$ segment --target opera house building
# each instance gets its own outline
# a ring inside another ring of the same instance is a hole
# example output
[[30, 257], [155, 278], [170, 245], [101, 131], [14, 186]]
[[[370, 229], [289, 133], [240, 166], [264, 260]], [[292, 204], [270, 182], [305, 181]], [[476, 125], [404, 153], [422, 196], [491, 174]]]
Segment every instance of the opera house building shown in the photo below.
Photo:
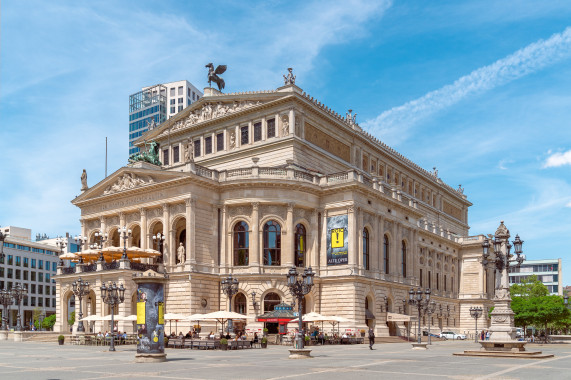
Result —
[[[81, 234], [86, 237], [80, 262], [72, 267], [59, 266], [55, 279], [57, 287], [57, 329], [68, 332], [74, 281], [79, 278], [90, 283], [90, 291], [80, 301], [84, 317], [110, 315], [110, 307], [101, 300], [100, 286], [111, 281], [125, 285], [125, 302], [116, 306], [116, 316], [136, 315], [136, 286], [132, 276], [152, 270], [167, 277], [164, 296], [166, 312], [189, 315], [230, 309], [249, 317], [236, 323], [234, 328], [259, 329], [266, 326], [271, 334], [277, 332], [278, 324], [255, 319], [281, 303], [294, 303], [286, 283], [288, 269], [311, 267], [315, 274], [313, 287], [303, 302], [304, 311], [344, 317], [352, 321], [341, 325], [341, 330], [374, 328], [377, 336], [402, 335], [419, 316], [406, 302], [411, 288], [429, 288], [437, 310], [420, 318], [422, 328], [463, 332], [473, 330], [474, 321], [470, 316], [469, 307], [492, 307], [494, 272], [486, 273], [481, 263], [483, 235], [469, 237], [468, 210], [471, 204], [461, 188], [452, 188], [440, 179], [436, 170], [425, 170], [360, 128], [351, 111], [341, 116], [291, 83], [275, 90], [226, 94], [207, 87], [203, 97], [170, 119], [145, 133], [136, 143], [144, 155], [158, 157], [154, 164], [147, 160], [130, 160], [128, 164], [84, 191], [71, 202], [81, 210]], [[238, 292], [229, 299], [220, 284], [230, 274], [239, 281]], [[110, 329], [107, 321], [89, 322], [89, 329], [96, 332]], [[119, 320], [119, 331], [132, 331], [134, 322]], [[179, 320], [177, 330], [187, 332], [194, 322]], [[215, 322], [200, 322], [204, 330], [214, 330]], [[129, 254], [121, 258], [124, 247]]]

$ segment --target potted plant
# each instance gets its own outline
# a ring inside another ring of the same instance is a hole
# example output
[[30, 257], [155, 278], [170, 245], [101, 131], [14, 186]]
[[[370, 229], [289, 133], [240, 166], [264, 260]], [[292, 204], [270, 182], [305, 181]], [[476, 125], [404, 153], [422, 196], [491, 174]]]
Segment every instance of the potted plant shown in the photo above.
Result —
[[168, 347], [168, 343], [169, 339], [167, 336], [164, 336], [164, 347]]
[[265, 337], [264, 336], [261, 340], [261, 348], [267, 348], [267, 338]]
[[263, 328], [263, 336], [267, 336], [268, 334], [268, 329], [267, 328]]
[[361, 337], [365, 337], [365, 330], [363, 329], [360, 330], [361, 336]]
[[228, 340], [226, 338], [222, 338], [221, 340], [220, 338], [220, 345], [222, 350], [227, 350], [228, 348]]
[[58, 341], [59, 345], [63, 345], [64, 343], [65, 338], [64, 335], [59, 335], [58, 337]]
[[308, 346], [309, 346], [311, 342], [311, 338], [309, 336], [305, 336], [305, 345]]

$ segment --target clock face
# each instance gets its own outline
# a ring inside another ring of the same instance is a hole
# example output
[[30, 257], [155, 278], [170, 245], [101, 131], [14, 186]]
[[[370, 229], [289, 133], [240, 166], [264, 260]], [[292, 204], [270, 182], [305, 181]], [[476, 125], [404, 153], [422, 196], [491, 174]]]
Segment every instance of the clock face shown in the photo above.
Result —
[[204, 309], [207, 305], [207, 300], [204, 298], [202, 298], [201, 301], [201, 305]]

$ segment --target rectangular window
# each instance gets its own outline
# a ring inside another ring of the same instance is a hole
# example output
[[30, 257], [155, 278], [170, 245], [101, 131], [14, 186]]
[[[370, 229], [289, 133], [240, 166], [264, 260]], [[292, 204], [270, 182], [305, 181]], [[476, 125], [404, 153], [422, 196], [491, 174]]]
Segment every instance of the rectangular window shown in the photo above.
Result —
[[184, 107], [182, 106], [184, 105], [179, 105], [178, 108], [178, 112], [182, 111]]
[[190, 98], [191, 96], [191, 89], [189, 88], [187, 88], [188, 97]]
[[428, 286], [426, 287], [430, 288], [432, 287], [431, 280], [431, 271], [428, 271]]
[[50, 274], [48, 273], [46, 273], [45, 276], [46, 281], [45, 282], [49, 283], [50, 281]]
[[43, 260], [38, 260], [38, 269], [43, 269]]
[[35, 284], [31, 284], [30, 288], [30, 292], [34, 294], [36, 294], [36, 286]]
[[195, 95], [196, 95], [194, 91], [192, 93], [192, 100], [195, 100]]
[[31, 268], [36, 268], [36, 259], [31, 259]]
[[200, 140], [195, 140], [194, 143], [194, 157], [198, 157], [201, 156], [201, 144]]
[[224, 133], [222, 132], [223, 133], [218, 133], [216, 136], [216, 145], [217, 151], [221, 151], [224, 150]]
[[179, 99], [178, 97], [178, 102], [179, 104], [183, 104], [184, 100], [184, 98], [180, 97]]
[[444, 284], [443, 282], [444, 287], [444, 291], [447, 291], [447, 277], [448, 276], [444, 275]]
[[27, 268], [29, 265], [29, 259], [26, 257], [24, 257], [24, 262], [23, 266]]
[[261, 122], [259, 122], [254, 124], [254, 142], [259, 141], [262, 139], [262, 126]]
[[8, 255], [8, 265], [13, 265], [13, 255]]
[[184, 91], [183, 93], [183, 86], [179, 86], [178, 89], [178, 95], [183, 95]]
[[21, 258], [20, 256], [16, 256], [16, 264], [14, 265], [18, 266], [21, 266]]
[[169, 165], [169, 151], [168, 149], [164, 149], [163, 152], [163, 164], [165, 165]]
[[37, 272], [33, 271], [31, 273], [31, 281], [36, 281], [36, 273]]
[[175, 105], [176, 103], [176, 98], [175, 100], [174, 98], [170, 100], [170, 105]]
[[205, 148], [205, 154], [211, 154], [212, 152], [212, 137], [210, 136], [208, 136], [204, 138]]
[[30, 306], [36, 306], [36, 297], [31, 297], [30, 300]]
[[244, 126], [242, 127], [241, 128], [241, 145], [245, 145], [249, 143], [249, 135], [248, 126]]
[[29, 276], [29, 272], [25, 270], [24, 272], [23, 270], [23, 280], [27, 281]]
[[50, 295], [50, 286], [47, 286], [46, 284], [45, 289], [45, 295]]
[[423, 286], [423, 271], [424, 270], [420, 269], [419, 278], [420, 284], [419, 282], [421, 289]]
[[15, 275], [15, 279], [20, 280], [21, 278], [21, 271], [20, 269], [16, 269]]
[[7, 278], [11, 278], [9, 279], [13, 278], [13, 270], [12, 268], [8, 268], [7, 273]]
[[173, 87], [174, 88], [170, 88], [170, 95], [171, 97], [176, 95], [175, 92], [175, 88]]
[[57, 264], [56, 262], [52, 262], [52, 271], [55, 272], [57, 271]]
[[268, 120], [267, 121], [267, 138], [271, 138], [276, 136], [275, 125], [275, 119], [270, 119]]
[[170, 107], [170, 113], [176, 113], [176, 107], [172, 106], [174, 107]]
[[38, 294], [43, 294], [43, 285], [38, 285]]
[[175, 163], [179, 162], [179, 146], [174, 146], [173, 149], [173, 163]]
[[439, 273], [437, 273], [436, 276], [436, 289], [439, 290]]
[[49, 298], [45, 298], [45, 305], [46, 307], [50, 307], [50, 300]]
[[454, 277], [451, 277], [451, 292], [454, 292]]
[[43, 277], [43, 272], [38, 272], [38, 282], [43, 282], [44, 278]]
[[28, 298], [26, 295], [23, 300], [23, 306], [28, 306]]
[[38, 307], [43, 307], [43, 299], [42, 297], [38, 297]]
[[[3, 279], [4, 275], [4, 267], [0, 267], [0, 277], [2, 277]], [[2, 288], [3, 290], [3, 287]]]

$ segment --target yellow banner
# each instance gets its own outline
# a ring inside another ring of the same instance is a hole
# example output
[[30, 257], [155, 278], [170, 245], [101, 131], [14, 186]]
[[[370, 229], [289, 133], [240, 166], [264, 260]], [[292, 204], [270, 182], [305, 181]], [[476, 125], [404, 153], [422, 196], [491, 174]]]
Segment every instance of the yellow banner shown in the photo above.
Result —
[[164, 302], [159, 302], [158, 305], [158, 324], [164, 324]]
[[336, 228], [331, 230], [331, 247], [334, 248], [340, 248], [344, 247], [344, 228]]
[[137, 302], [137, 324], [146, 324], [146, 317], [145, 312], [146, 302], [142, 301], [144, 302]]

